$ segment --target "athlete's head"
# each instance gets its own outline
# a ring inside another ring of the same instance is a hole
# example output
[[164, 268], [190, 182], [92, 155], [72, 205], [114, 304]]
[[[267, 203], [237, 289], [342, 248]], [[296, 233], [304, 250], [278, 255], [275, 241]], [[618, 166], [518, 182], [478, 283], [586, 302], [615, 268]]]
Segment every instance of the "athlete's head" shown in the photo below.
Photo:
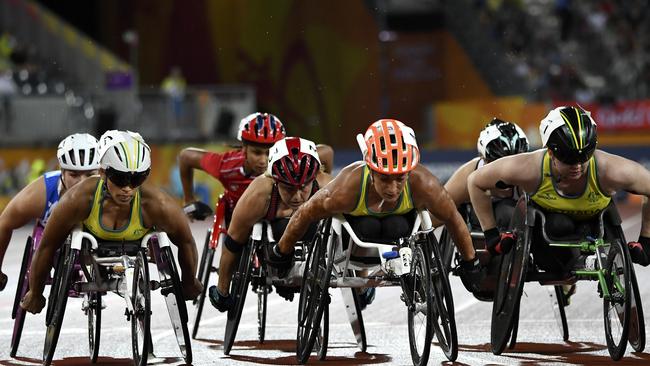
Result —
[[505, 156], [512, 155], [524, 152], [528, 152], [529, 148], [528, 140], [522, 129], [514, 123], [508, 122], [495, 118], [480, 132], [480, 135], [476, 145], [480, 156], [484, 161], [489, 162], [493, 161]]
[[246, 170], [254, 175], [261, 175], [267, 168], [269, 149], [274, 143], [284, 138], [286, 134], [285, 129], [281, 121], [274, 115], [266, 113], [254, 113], [242, 119], [239, 126], [238, 135], [238, 139], [243, 143], [243, 150], [246, 156], [245, 166]]
[[267, 174], [271, 176], [277, 184], [281, 198], [285, 204], [295, 209], [305, 202], [309, 197], [312, 190], [313, 184], [320, 170], [320, 161], [315, 145], [312, 141], [296, 137], [287, 137], [275, 143], [270, 151]]
[[579, 178], [586, 169], [588, 161], [592, 157], [597, 145], [597, 139], [596, 124], [588, 112], [579, 107], [563, 106], [552, 110], [540, 123], [540, 133], [543, 145], [547, 147], [556, 167], [565, 177]]
[[151, 151], [148, 145], [144, 141], [140, 134], [129, 131], [110, 130], [104, 133], [100, 138], [100, 157], [101, 171], [106, 181], [106, 186], [110, 194], [115, 201], [120, 204], [124, 204], [129, 203], [137, 188], [144, 183], [150, 172], [151, 166]]
[[382, 119], [371, 124], [364, 135], [357, 135], [357, 139], [367, 165], [371, 170], [372, 186], [384, 201], [395, 202], [399, 197], [408, 179], [408, 174], [416, 167], [419, 162], [420, 155], [414, 132], [411, 128], [396, 119]]
[[96, 174], [99, 167], [99, 161], [98, 142], [92, 135], [85, 133], [71, 134], [60, 142], [57, 149], [57, 159], [62, 172], [61, 178], [64, 188], [68, 189], [75, 185], [83, 179], [92, 175]]

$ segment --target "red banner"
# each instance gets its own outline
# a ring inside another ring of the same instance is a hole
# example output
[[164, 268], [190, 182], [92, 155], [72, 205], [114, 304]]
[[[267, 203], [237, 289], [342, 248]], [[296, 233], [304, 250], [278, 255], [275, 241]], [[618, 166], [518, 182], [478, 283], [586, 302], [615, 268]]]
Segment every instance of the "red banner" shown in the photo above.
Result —
[[[612, 132], [619, 131], [623, 132], [640, 131], [650, 132], [650, 100], [645, 100], [641, 101], [633, 101], [621, 102], [610, 105], [600, 105], [596, 104], [584, 105], [583, 107], [591, 112], [592, 117], [598, 125], [599, 132]], [[568, 105], [573, 105], [573, 103], [569, 103]], [[564, 104], [556, 104], [559, 106]]]

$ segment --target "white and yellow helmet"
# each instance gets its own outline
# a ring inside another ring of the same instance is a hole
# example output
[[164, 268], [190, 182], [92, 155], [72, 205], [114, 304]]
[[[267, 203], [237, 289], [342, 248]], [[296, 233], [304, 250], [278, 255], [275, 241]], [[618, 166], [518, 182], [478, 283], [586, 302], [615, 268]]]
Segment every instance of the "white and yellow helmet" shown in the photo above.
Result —
[[151, 152], [150, 148], [139, 133], [130, 131], [108, 130], [100, 138], [99, 142], [100, 160], [101, 168], [105, 169], [112, 168], [121, 172], [130, 172], [135, 173], [148, 171], [151, 166]]

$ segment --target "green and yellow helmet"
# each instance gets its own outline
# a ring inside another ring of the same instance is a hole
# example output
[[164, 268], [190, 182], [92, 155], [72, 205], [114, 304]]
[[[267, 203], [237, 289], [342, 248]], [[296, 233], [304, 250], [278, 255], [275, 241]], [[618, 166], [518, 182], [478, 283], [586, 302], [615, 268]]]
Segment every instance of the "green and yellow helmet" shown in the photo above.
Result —
[[595, 121], [591, 118], [590, 113], [579, 107], [567, 106], [562, 106], [552, 110], [540, 123], [540, 133], [543, 144], [551, 150], [556, 158], [562, 162], [570, 165], [583, 163], [589, 160], [595, 151], [597, 144], [597, 129]]
[[149, 171], [151, 167], [151, 152], [149, 147], [145, 142], [141, 135], [135, 132], [127, 131], [109, 130], [101, 136], [99, 142], [100, 160], [101, 168], [106, 169], [111, 168], [119, 172], [132, 173], [137, 173]]

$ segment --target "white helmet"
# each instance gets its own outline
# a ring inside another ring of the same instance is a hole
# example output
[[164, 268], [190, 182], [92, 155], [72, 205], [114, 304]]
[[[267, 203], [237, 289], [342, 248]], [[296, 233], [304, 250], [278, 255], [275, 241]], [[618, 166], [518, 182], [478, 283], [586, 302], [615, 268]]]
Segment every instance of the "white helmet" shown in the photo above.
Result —
[[149, 170], [151, 166], [151, 152], [150, 148], [139, 133], [128, 131], [108, 130], [100, 138], [99, 145], [101, 165], [102, 169], [112, 168], [121, 172], [143, 172]]
[[98, 142], [92, 135], [85, 133], [77, 133], [67, 137], [60, 142], [57, 149], [57, 158], [61, 169], [77, 171], [86, 171], [99, 169], [99, 161]]
[[507, 156], [529, 151], [529, 145], [527, 137], [523, 130], [517, 124], [494, 118], [480, 133], [477, 143], [477, 149], [481, 158], [489, 162]]

